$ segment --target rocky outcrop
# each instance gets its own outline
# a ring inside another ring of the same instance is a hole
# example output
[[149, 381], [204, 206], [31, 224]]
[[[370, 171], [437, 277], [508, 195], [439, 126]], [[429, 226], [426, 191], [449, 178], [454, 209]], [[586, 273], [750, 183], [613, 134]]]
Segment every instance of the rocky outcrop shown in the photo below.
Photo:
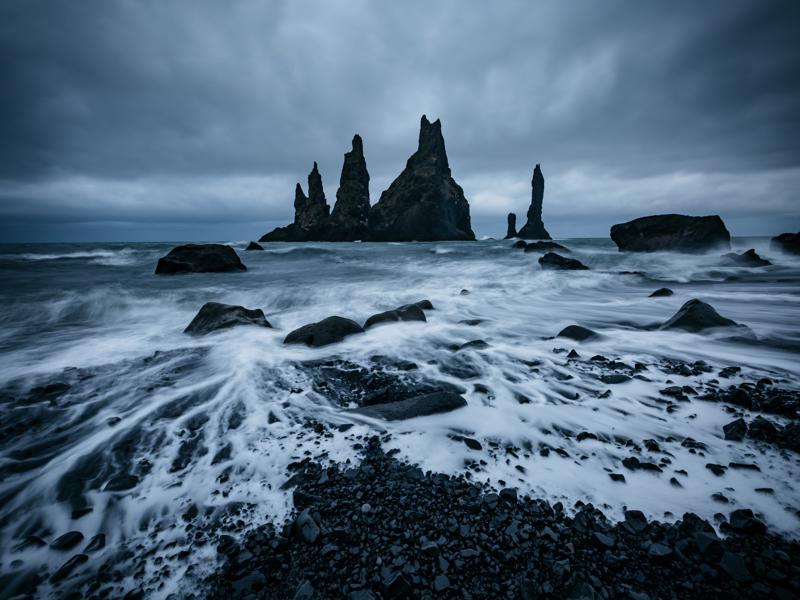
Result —
[[598, 337], [598, 334], [592, 330], [582, 326], [573, 324], [566, 327], [558, 333], [557, 337], [567, 338], [576, 341], [581, 342]]
[[518, 237], [525, 239], [551, 239], [551, 237], [545, 228], [542, 219], [542, 210], [544, 190], [544, 179], [539, 163], [534, 168], [532, 180], [532, 192], [531, 203], [527, 213], [527, 223], [518, 231]]
[[516, 217], [515, 213], [509, 213], [507, 217], [507, 233], [504, 239], [511, 239], [517, 237], [516, 222]]
[[253, 241], [250, 241], [248, 245], [245, 249], [247, 251], [263, 251], [264, 249], [261, 245]]
[[466, 400], [460, 395], [454, 392], [444, 391], [439, 391], [409, 399], [352, 409], [352, 412], [375, 418], [379, 418], [391, 421], [407, 419], [452, 411], [467, 406]]
[[795, 233], [784, 233], [772, 238], [771, 241], [771, 248], [787, 253], [794, 254], [800, 254], [800, 232]]
[[364, 329], [368, 329], [374, 326], [382, 323], [402, 321], [427, 321], [426, 317], [421, 307], [416, 304], [408, 304], [395, 309], [376, 314], [369, 317], [365, 323]]
[[612, 225], [610, 234], [620, 251], [644, 252], [671, 251], [693, 253], [730, 247], [730, 235], [722, 220], [718, 215], [698, 217], [675, 214], [645, 216], [625, 223]]
[[296, 183], [294, 205], [295, 213], [294, 222], [286, 227], [280, 227], [263, 236], [258, 240], [262, 242], [289, 241], [321, 241], [324, 237], [330, 214], [330, 210], [324, 193], [321, 176], [315, 161], [312, 170], [308, 176], [308, 197], [304, 193], [300, 183]]
[[762, 267], [771, 265], [771, 262], [759, 256], [754, 249], [750, 249], [740, 254], [734, 253], [729, 253], [722, 256], [720, 263], [724, 266], [753, 267]]
[[524, 252], [545, 252], [559, 250], [559, 251], [570, 252], [570, 250], [561, 244], [551, 241], [537, 241], [535, 242], [525, 243]]
[[230, 246], [219, 244], [188, 244], [175, 247], [165, 256], [159, 259], [156, 269], [154, 274], [166, 274], [212, 272], [222, 272], [245, 271], [246, 267], [242, 263], [235, 251]]
[[677, 313], [662, 325], [659, 329], [666, 330], [682, 330], [696, 333], [704, 330], [723, 327], [740, 327], [735, 321], [722, 316], [710, 305], [698, 299], [692, 299], [687, 302], [679, 309]]
[[578, 260], [564, 257], [552, 252], [547, 252], [544, 256], [540, 257], [538, 261], [542, 269], [547, 270], [588, 270], [589, 268]]
[[226, 329], [242, 325], [252, 325], [270, 328], [271, 326], [261, 309], [249, 309], [236, 305], [230, 305], [212, 302], [204, 304], [184, 332], [195, 336], [207, 334], [217, 330]]
[[324, 237], [325, 241], [352, 241], [366, 239], [368, 235], [368, 221], [370, 208], [369, 187], [369, 176], [363, 151], [363, 143], [361, 138], [357, 133], [352, 140], [352, 150], [344, 154], [344, 161], [340, 178], [340, 184], [336, 196], [336, 201], [333, 211], [325, 229]]
[[407, 241], [474, 240], [475, 236], [471, 228], [469, 205], [460, 186], [452, 179], [439, 119], [431, 124], [424, 114], [421, 120], [418, 149], [408, 160], [405, 169], [382, 194], [377, 204], [371, 208], [369, 216], [370, 241]]
[[320, 321], [303, 326], [289, 333], [284, 340], [284, 344], [303, 344], [313, 347], [323, 346], [343, 340], [346, 336], [364, 332], [363, 328], [354, 321], [340, 316], [331, 316]]

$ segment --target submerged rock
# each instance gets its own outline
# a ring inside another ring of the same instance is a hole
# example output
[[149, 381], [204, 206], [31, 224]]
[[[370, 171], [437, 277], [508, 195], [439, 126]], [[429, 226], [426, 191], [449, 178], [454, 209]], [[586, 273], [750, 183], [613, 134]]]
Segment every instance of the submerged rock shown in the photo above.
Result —
[[271, 324], [266, 319], [262, 309], [249, 309], [236, 305], [230, 305], [213, 302], [205, 303], [183, 333], [194, 335], [204, 335], [220, 329], [225, 329], [241, 325], [253, 325], [270, 328]]
[[668, 297], [673, 295], [675, 293], [671, 289], [663, 287], [656, 290], [649, 295], [649, 297]]
[[250, 241], [248, 245], [245, 249], [247, 251], [263, 251], [264, 249], [261, 245], [253, 241]]
[[532, 188], [531, 203], [527, 212], [527, 223], [518, 231], [518, 237], [525, 239], [544, 239], [549, 240], [551, 237], [545, 228], [542, 219], [542, 209], [544, 189], [544, 179], [539, 163], [534, 168], [532, 179]]
[[771, 248], [787, 253], [794, 254], [800, 254], [800, 232], [795, 233], [784, 233], [772, 238], [770, 244]]
[[719, 215], [698, 217], [674, 214], [641, 217], [625, 223], [612, 225], [611, 238], [621, 251], [646, 252], [660, 251], [701, 252], [713, 249], [730, 247], [730, 235]]
[[155, 272], [157, 274], [195, 273], [202, 272], [222, 272], [245, 271], [246, 267], [242, 263], [235, 251], [230, 246], [219, 244], [188, 244], [175, 247], [165, 256], [159, 259]]
[[540, 257], [538, 261], [542, 269], [553, 270], [588, 270], [589, 268], [579, 261], [575, 259], [567, 258], [559, 255], [553, 252], [547, 252], [544, 256]]
[[421, 120], [418, 149], [408, 160], [405, 169], [382, 194], [377, 204], [370, 209], [369, 219], [370, 233], [369, 239], [373, 241], [407, 241], [474, 240], [475, 236], [471, 228], [469, 206], [462, 189], [452, 177], [447, 157], [439, 119], [432, 123], [423, 115]]
[[740, 254], [732, 253], [725, 254], [721, 259], [721, 264], [725, 266], [754, 267], [759, 267], [768, 266], [772, 264], [770, 261], [764, 259], [758, 255], [754, 249], [750, 249]]
[[355, 409], [351, 411], [367, 416], [391, 421], [400, 420], [452, 411], [467, 405], [466, 400], [460, 395], [454, 392], [440, 391], [400, 401], [380, 404]]
[[594, 331], [585, 327], [577, 325], [570, 325], [561, 330], [556, 337], [561, 337], [570, 339], [581, 342], [598, 336], [598, 334]]
[[693, 299], [686, 302], [675, 314], [659, 328], [665, 330], [678, 329], [693, 332], [698, 332], [712, 328], [729, 327], [739, 327], [739, 324], [732, 320], [722, 316], [710, 305], [698, 299]]
[[395, 309], [376, 314], [368, 318], [364, 325], [364, 329], [368, 329], [376, 325], [381, 323], [401, 321], [426, 321], [425, 315], [422, 309], [416, 304], [408, 304]]
[[517, 237], [516, 222], [516, 213], [509, 213], [507, 217], [507, 233], [504, 239], [511, 239]]
[[340, 316], [331, 316], [320, 321], [303, 326], [289, 333], [284, 340], [284, 344], [290, 344], [297, 343], [315, 347], [331, 344], [343, 340], [346, 336], [364, 332], [363, 328], [354, 321]]
[[368, 239], [368, 223], [370, 207], [369, 188], [370, 177], [368, 173], [363, 151], [363, 143], [361, 138], [357, 133], [352, 140], [352, 148], [350, 152], [345, 153], [336, 200], [330, 219], [325, 229], [324, 239], [328, 241], [350, 241]]

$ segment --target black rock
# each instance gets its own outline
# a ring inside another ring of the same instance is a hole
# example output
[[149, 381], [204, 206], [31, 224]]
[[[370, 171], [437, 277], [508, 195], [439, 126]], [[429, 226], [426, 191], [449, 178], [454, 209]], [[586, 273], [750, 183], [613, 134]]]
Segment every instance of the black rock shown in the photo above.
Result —
[[516, 217], [515, 213], [509, 213], [507, 217], [507, 233], [504, 239], [511, 239], [517, 237], [516, 222]]
[[248, 245], [245, 249], [247, 251], [263, 251], [264, 249], [261, 245], [253, 241], [250, 241]]
[[85, 554], [77, 554], [72, 557], [59, 568], [53, 574], [50, 578], [50, 581], [56, 583], [68, 577], [77, 567], [86, 562], [87, 562], [89, 557]]
[[724, 436], [726, 440], [733, 441], [741, 441], [747, 433], [748, 428], [746, 423], [743, 418], [739, 418], [723, 426]]
[[100, 550], [104, 548], [106, 544], [106, 537], [104, 533], [99, 533], [92, 537], [84, 550], [84, 552], [88, 553], [93, 552]]
[[311, 582], [305, 579], [298, 588], [294, 596], [293, 600], [312, 600], [315, 596], [315, 589]]
[[518, 249], [522, 249], [526, 248], [527, 244], [528, 243], [523, 240], [517, 240], [512, 246], [512, 248]]
[[159, 259], [155, 272], [157, 274], [195, 273], [204, 272], [224, 272], [245, 271], [246, 267], [241, 262], [234, 249], [229, 246], [220, 244], [188, 244], [175, 247], [164, 257]]
[[666, 297], [671, 296], [675, 293], [671, 289], [667, 288], [660, 288], [655, 291], [651, 293], [649, 297]]
[[524, 251], [525, 253], [532, 252], [547, 252], [557, 250], [569, 252], [569, 249], [559, 243], [552, 241], [538, 241], [534, 242], [525, 243]]
[[50, 548], [59, 551], [66, 551], [72, 549], [83, 541], [84, 537], [82, 533], [78, 531], [70, 531], [60, 536], [50, 544]]
[[770, 244], [771, 248], [790, 254], [800, 254], [800, 232], [795, 233], [784, 233], [772, 238]]
[[226, 329], [241, 325], [253, 325], [270, 328], [271, 326], [261, 309], [248, 309], [241, 306], [223, 304], [214, 302], [208, 302], [202, 306], [200, 310], [183, 332], [193, 335], [204, 335], [220, 329]]
[[611, 229], [611, 237], [621, 251], [651, 252], [656, 251], [702, 252], [717, 248], [730, 248], [730, 235], [721, 218], [717, 215], [711, 216], [697, 217], [673, 214], [642, 217], [625, 223], [613, 225]]
[[395, 402], [380, 404], [354, 409], [352, 411], [366, 416], [388, 420], [402, 420], [422, 416], [453, 411], [467, 405], [466, 400], [461, 396], [453, 392], [441, 391]]
[[113, 477], [108, 481], [103, 489], [106, 491], [125, 491], [134, 488], [139, 482], [138, 476], [127, 474], [121, 474]]
[[433, 310], [434, 308], [430, 300], [424, 299], [415, 303], [414, 304], [424, 310]]
[[624, 514], [624, 523], [626, 527], [631, 533], [638, 534], [646, 530], [648, 526], [648, 522], [644, 514], [638, 510], [626, 510]]
[[368, 329], [376, 325], [381, 323], [401, 321], [426, 321], [426, 317], [421, 307], [416, 304], [408, 304], [395, 309], [376, 314], [368, 318], [364, 325], [364, 329]]
[[404, 170], [381, 195], [379, 201], [370, 209], [369, 218], [370, 234], [369, 239], [373, 241], [407, 241], [474, 240], [475, 236], [471, 228], [469, 206], [462, 189], [452, 177], [447, 157], [439, 119], [432, 123], [423, 115], [421, 122], [418, 149], [408, 160]]
[[729, 519], [729, 528], [736, 533], [749, 536], [756, 535], [763, 535], [766, 531], [766, 525], [755, 517], [751, 509], [739, 509], [731, 512]]
[[670, 319], [659, 327], [663, 330], [683, 330], [691, 332], [698, 332], [713, 328], [728, 327], [740, 327], [735, 321], [721, 316], [712, 306], [698, 299], [692, 299], [685, 303]]
[[563, 257], [553, 252], [547, 252], [544, 256], [540, 257], [538, 261], [542, 269], [555, 270], [588, 270], [589, 268], [579, 261], [574, 259]]
[[525, 239], [544, 239], [549, 240], [551, 237], [545, 228], [542, 219], [542, 210], [544, 190], [544, 178], [539, 163], [534, 168], [532, 179], [532, 188], [531, 203], [527, 212], [527, 222], [518, 233], [518, 237]]
[[315, 347], [322, 346], [338, 342], [348, 336], [364, 332], [363, 328], [354, 321], [340, 316], [331, 316], [320, 321], [303, 326], [289, 333], [284, 340], [285, 344], [297, 343]]
[[562, 337], [574, 340], [575, 341], [582, 342], [598, 336], [596, 332], [590, 329], [577, 325], [570, 325], [561, 330], [556, 337]]
[[319, 527], [311, 515], [310, 510], [307, 508], [300, 513], [294, 523], [294, 530], [299, 539], [300, 539], [307, 543], [315, 543], [321, 532]]
[[725, 254], [722, 258], [720, 263], [724, 266], [753, 267], [759, 267], [768, 266], [772, 264], [771, 262], [762, 258], [756, 253], [755, 249], [750, 249], [740, 254], [732, 253]]
[[308, 176], [308, 186], [309, 194], [306, 196], [299, 182], [296, 184], [294, 204], [295, 214], [293, 223], [285, 227], [280, 227], [261, 237], [259, 242], [284, 242], [319, 241], [323, 239], [330, 214], [330, 208], [325, 197], [320, 173], [316, 161], [312, 169]]
[[368, 235], [368, 223], [370, 207], [369, 188], [370, 177], [368, 173], [363, 151], [363, 143], [361, 138], [357, 133], [352, 140], [352, 151], [345, 153], [336, 200], [330, 219], [325, 229], [324, 239], [328, 241], [351, 241], [367, 239]]

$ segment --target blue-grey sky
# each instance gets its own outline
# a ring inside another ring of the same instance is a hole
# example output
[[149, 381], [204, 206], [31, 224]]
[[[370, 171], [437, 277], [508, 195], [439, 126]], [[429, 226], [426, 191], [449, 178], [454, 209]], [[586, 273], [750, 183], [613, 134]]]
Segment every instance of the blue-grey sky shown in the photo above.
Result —
[[546, 179], [543, 220], [554, 237], [606, 236], [612, 223], [652, 213], [721, 214], [734, 235], [761, 235], [800, 228], [800, 2], [720, 0], [700, 3], [687, 0], [667, 2], [551, 0], [536, 2], [301, 0], [272, 1], [132, 0], [3, 0], [0, 13], [0, 241], [245, 240], [291, 220], [294, 182], [304, 182], [313, 161], [318, 161], [329, 203], [333, 204], [343, 157], [355, 132], [362, 134], [374, 203], [415, 150], [420, 115], [441, 119], [452, 170], [470, 202], [476, 235], [502, 235], [509, 210], [525, 219], [533, 165], [540, 162]]

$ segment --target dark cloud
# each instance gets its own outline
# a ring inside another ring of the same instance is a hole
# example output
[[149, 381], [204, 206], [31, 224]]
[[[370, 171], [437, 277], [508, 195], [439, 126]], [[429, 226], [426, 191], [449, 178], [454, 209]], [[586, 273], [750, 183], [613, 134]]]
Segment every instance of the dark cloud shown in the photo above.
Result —
[[525, 213], [532, 164], [542, 162], [547, 180], [545, 216], [560, 234], [604, 234], [612, 221], [656, 211], [718, 212], [742, 227], [741, 233], [766, 233], [776, 224], [800, 226], [797, 190], [800, 183], [800, 75], [800, 4], [792, 1], [640, 2], [326, 2], [178, 2], [107, 0], [55, 3], [42, 0], [6, 0], [0, 8], [0, 235], [20, 240], [45, 227], [88, 238], [102, 222], [126, 223], [120, 235], [133, 236], [159, 222], [164, 233], [191, 231], [191, 223], [241, 223], [241, 237], [256, 236], [267, 223], [290, 218], [293, 180], [304, 181], [312, 160], [318, 160], [332, 202], [342, 157], [354, 132], [363, 135], [375, 202], [415, 147], [419, 115], [442, 117], [453, 171], [471, 201], [479, 234], [501, 233], [506, 210]]

